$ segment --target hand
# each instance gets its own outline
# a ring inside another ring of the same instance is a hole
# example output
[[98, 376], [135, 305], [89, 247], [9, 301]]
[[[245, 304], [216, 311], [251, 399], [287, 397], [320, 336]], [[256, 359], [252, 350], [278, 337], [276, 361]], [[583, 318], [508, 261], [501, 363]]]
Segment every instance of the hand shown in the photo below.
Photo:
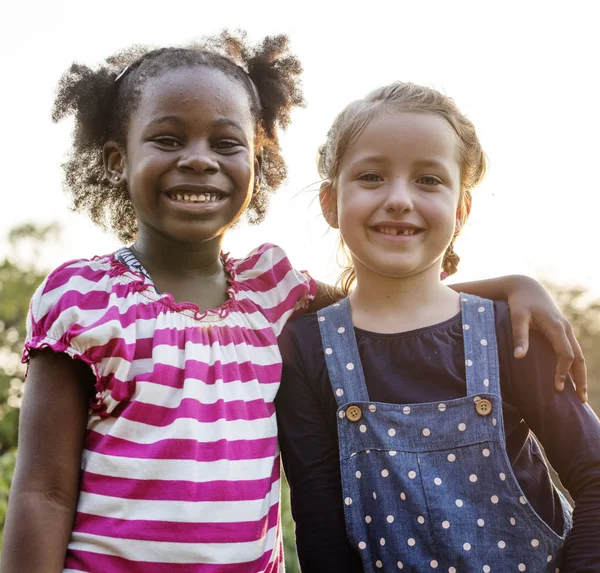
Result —
[[560, 392], [564, 389], [565, 382], [569, 373], [571, 373], [579, 397], [582, 402], [587, 402], [587, 373], [585, 359], [579, 343], [576, 339], [571, 325], [562, 314], [549, 294], [540, 283], [528, 277], [522, 276], [513, 277], [515, 284], [507, 298], [511, 317], [513, 341], [515, 345], [514, 354], [515, 358], [522, 358], [527, 354], [529, 343], [529, 328], [542, 332], [551, 344], [557, 356], [557, 362], [555, 372], [555, 389]]

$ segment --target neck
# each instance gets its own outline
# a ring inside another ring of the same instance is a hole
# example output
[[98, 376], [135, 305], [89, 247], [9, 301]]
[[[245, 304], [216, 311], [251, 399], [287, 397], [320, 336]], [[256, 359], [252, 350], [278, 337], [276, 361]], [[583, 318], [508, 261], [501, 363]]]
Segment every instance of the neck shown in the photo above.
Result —
[[389, 333], [403, 332], [433, 325], [449, 319], [459, 312], [460, 308], [459, 296], [453, 290], [441, 283], [439, 276], [440, 272], [440, 264], [435, 264], [421, 272], [407, 277], [391, 277], [380, 275], [357, 263], [356, 268], [357, 286], [350, 296], [354, 324], [360, 328], [376, 332]]
[[165, 236], [158, 236], [140, 230], [137, 239], [132, 247], [134, 253], [151, 275], [167, 275], [173, 277], [205, 276], [223, 272], [220, 260], [222, 237], [211, 241], [196, 243], [184, 243]]

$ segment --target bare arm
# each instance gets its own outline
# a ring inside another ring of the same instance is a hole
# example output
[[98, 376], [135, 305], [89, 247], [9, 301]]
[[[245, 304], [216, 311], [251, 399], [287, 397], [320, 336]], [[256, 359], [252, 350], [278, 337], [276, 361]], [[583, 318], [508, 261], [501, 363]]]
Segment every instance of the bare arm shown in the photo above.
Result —
[[4, 535], [0, 573], [57, 573], [63, 570], [66, 550], [72, 529], [78, 495], [80, 467], [90, 395], [93, 389], [94, 375], [88, 366], [67, 356], [49, 351], [41, 351], [32, 353], [20, 419], [18, 458], [10, 495]]
[[562, 314], [547, 291], [540, 283], [529, 277], [521, 275], [512, 275], [497, 278], [473, 282], [449, 285], [454, 291], [470, 293], [485, 298], [497, 300], [503, 299], [508, 301], [512, 325], [512, 332], [515, 358], [523, 358], [527, 353], [529, 345], [529, 329], [539, 330], [548, 340], [557, 356], [554, 381], [556, 390], [562, 391], [570, 370], [574, 380], [579, 398], [583, 402], [587, 401], [587, 374], [584, 356], [570, 324]]

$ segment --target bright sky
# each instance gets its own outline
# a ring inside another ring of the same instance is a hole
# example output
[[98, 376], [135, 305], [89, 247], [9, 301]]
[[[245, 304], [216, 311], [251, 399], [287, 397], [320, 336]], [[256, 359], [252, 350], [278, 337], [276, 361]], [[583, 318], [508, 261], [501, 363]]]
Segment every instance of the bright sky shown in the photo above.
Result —
[[335, 280], [335, 232], [328, 231], [318, 209], [316, 151], [335, 115], [348, 103], [377, 87], [397, 79], [430, 85], [451, 95], [475, 124], [492, 166], [486, 179], [476, 191], [471, 219], [456, 248], [462, 259], [457, 281], [521, 272], [563, 284], [582, 284], [600, 295], [600, 266], [597, 262], [600, 182], [595, 176], [600, 150], [599, 62], [600, 40], [593, 2], [509, 1], [498, 2], [370, 0], [366, 2], [289, 1], [142, 1], [122, 0], [113, 4], [75, 0], [38, 2], [11, 2], [3, 7], [4, 30], [0, 37], [2, 124], [5, 135], [0, 140], [4, 172], [0, 236], [17, 222], [60, 220], [66, 228], [63, 246], [47, 250], [47, 265], [108, 252], [118, 246], [115, 240], [96, 229], [84, 217], [68, 213], [61, 186], [60, 164], [68, 148], [70, 124], [52, 125], [50, 116], [53, 94], [59, 75], [75, 60], [90, 64], [134, 43], [161, 45], [179, 44], [226, 28], [245, 28], [254, 41], [268, 34], [289, 33], [293, 50], [303, 61], [306, 108], [297, 112], [283, 142], [291, 176], [274, 200], [267, 221], [257, 228], [241, 227], [227, 238], [225, 247], [238, 257], [254, 246], [266, 241], [282, 244], [298, 268], [307, 268], [317, 278]]

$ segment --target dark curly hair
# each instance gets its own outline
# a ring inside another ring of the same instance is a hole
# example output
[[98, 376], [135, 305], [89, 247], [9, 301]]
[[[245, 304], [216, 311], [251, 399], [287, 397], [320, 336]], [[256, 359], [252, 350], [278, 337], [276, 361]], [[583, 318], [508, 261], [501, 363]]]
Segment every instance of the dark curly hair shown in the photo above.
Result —
[[287, 174], [277, 135], [277, 128], [285, 129], [289, 125], [291, 108], [304, 105], [299, 76], [302, 71], [300, 61], [288, 51], [288, 38], [284, 35], [266, 37], [260, 45], [254, 46], [248, 43], [245, 32], [230, 33], [226, 30], [217, 36], [207, 38], [187, 46], [152, 49], [142, 46], [133, 46], [108, 58], [96, 70], [75, 62], [60, 79], [52, 114], [53, 121], [57, 122], [69, 115], [75, 116], [73, 148], [64, 166], [66, 192], [70, 196], [72, 210], [89, 214], [93, 222], [113, 231], [122, 242], [135, 241], [138, 223], [126, 188], [112, 185], [105, 175], [102, 153], [104, 143], [112, 139], [125, 146], [129, 119], [139, 103], [144, 85], [152, 78], [176, 67], [203, 66], [220, 70], [241, 84], [248, 94], [251, 112], [256, 126], [256, 152], [263, 155], [261, 187], [255, 191], [247, 212], [248, 220], [255, 225], [264, 219], [271, 194], [280, 186]]

